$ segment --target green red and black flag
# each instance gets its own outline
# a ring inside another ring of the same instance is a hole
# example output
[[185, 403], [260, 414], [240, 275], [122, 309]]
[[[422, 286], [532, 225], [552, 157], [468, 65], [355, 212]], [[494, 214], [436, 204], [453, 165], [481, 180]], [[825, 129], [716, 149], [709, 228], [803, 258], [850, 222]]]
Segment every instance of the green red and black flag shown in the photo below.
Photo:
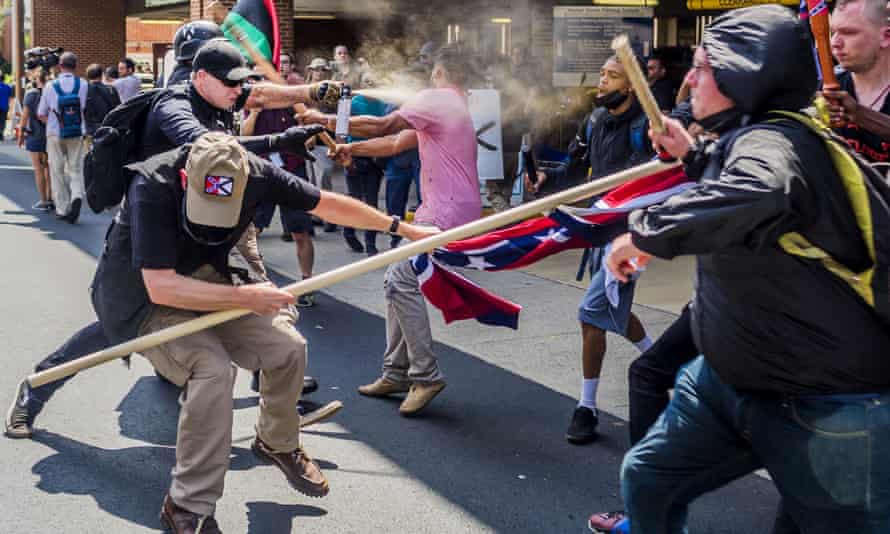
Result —
[[221, 27], [226, 37], [238, 46], [242, 53], [248, 60], [252, 60], [250, 52], [245, 47], [245, 43], [276, 67], [279, 67], [280, 47], [280, 33], [278, 16], [273, 0], [238, 0], [236, 4], [227, 15]]

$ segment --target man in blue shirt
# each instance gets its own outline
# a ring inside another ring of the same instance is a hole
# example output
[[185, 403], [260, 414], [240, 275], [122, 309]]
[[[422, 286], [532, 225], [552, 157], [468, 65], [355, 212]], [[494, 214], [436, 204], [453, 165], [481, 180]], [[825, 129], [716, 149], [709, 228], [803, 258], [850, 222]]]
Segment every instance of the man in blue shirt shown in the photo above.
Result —
[[13, 90], [11, 86], [3, 81], [0, 81], [0, 141], [4, 140], [4, 134], [6, 127], [10, 99], [12, 96]]

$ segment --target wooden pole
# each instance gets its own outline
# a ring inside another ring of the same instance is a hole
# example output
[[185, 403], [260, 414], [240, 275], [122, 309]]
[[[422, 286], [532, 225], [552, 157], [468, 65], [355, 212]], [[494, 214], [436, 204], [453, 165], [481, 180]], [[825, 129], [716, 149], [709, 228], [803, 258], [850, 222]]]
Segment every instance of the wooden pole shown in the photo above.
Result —
[[12, 0], [12, 54], [14, 97], [19, 107], [23, 106], [24, 51], [24, 0]]
[[820, 68], [822, 75], [824, 89], [839, 89], [839, 85], [834, 72], [834, 66], [830, 46], [829, 12], [825, 0], [807, 0], [807, 6], [809, 13], [809, 19], [812, 33], [815, 41]]
[[[602, 178], [466, 224], [423, 239], [287, 286], [281, 288], [296, 296], [319, 290], [445, 245], [450, 242], [463, 239], [505, 226], [552, 209], [563, 204], [570, 204], [614, 188], [635, 179], [679, 166], [680, 162], [666, 163], [655, 160]], [[211, 313], [94, 353], [51, 369], [30, 375], [25, 379], [31, 387], [38, 387], [70, 376], [78, 372], [133, 353], [138, 353], [173, 340], [252, 313], [244, 308]]]
[[620, 35], [613, 40], [611, 47], [616, 53], [622, 65], [636, 95], [649, 120], [650, 126], [657, 135], [665, 132], [661, 112], [637, 61], [626, 35]]

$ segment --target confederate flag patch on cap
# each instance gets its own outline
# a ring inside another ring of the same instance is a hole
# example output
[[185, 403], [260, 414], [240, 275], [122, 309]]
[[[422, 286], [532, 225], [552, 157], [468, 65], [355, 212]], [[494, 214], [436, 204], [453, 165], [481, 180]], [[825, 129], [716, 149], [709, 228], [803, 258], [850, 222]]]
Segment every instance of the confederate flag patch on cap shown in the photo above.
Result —
[[232, 196], [234, 181], [233, 177], [219, 176], [206, 176], [205, 181], [204, 192], [209, 195], [224, 197], [228, 197]]

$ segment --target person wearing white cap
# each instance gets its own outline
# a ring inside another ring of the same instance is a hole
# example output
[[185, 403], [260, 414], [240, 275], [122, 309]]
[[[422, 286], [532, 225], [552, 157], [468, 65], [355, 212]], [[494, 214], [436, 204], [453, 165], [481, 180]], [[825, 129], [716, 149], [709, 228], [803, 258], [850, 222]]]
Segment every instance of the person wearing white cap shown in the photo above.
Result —
[[[288, 307], [296, 298], [271, 283], [233, 285], [227, 262], [228, 254], [261, 203], [270, 199], [286, 206], [307, 211], [342, 224], [392, 232], [418, 240], [439, 231], [398, 222], [354, 199], [320, 189], [248, 152], [230, 135], [213, 131], [184, 146], [127, 167], [133, 176], [125, 202], [110, 233], [93, 282], [92, 300], [99, 320], [114, 339], [145, 335], [194, 318], [204, 312], [236, 308], [250, 309], [254, 313], [142, 352], [159, 373], [188, 392], [182, 397], [172, 482], [160, 512], [163, 525], [174, 532], [220, 532], [214, 516], [217, 500], [221, 498], [230, 455], [232, 432], [232, 365], [261, 372], [259, 413], [252, 450], [261, 459], [278, 467], [295, 490], [312, 497], [326, 496], [330, 487], [321, 470], [300, 445], [300, 416], [293, 408], [300, 396], [306, 361], [306, 341], [293, 326], [295, 318]], [[318, 133], [322, 127], [307, 127], [309, 133]]]

